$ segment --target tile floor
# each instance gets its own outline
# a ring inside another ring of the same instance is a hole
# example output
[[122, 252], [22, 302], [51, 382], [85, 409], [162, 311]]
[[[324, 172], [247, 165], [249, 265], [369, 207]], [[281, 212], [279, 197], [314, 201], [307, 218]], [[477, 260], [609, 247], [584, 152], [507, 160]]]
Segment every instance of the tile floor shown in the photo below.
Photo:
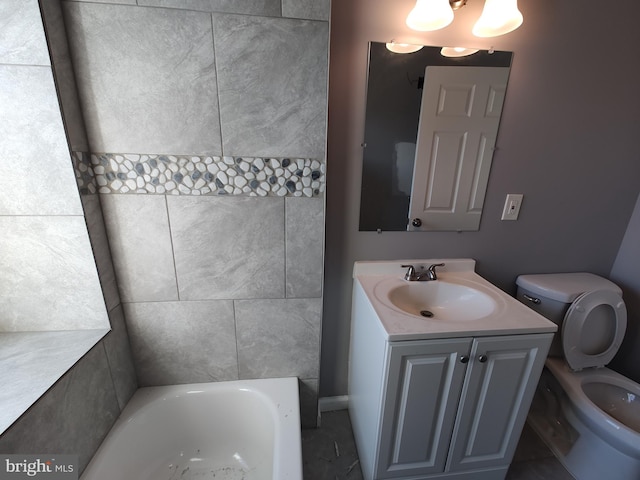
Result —
[[[304, 480], [363, 480], [359, 464], [347, 409], [322, 413], [321, 428], [303, 430], [302, 437]], [[572, 476], [567, 472], [531, 428], [526, 425], [522, 435], [506, 480], [573, 480]]]

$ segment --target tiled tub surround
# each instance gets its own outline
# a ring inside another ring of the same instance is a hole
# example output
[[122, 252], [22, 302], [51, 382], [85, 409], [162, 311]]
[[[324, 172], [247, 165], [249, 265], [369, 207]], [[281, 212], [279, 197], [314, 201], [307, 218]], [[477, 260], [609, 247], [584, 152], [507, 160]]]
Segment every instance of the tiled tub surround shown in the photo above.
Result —
[[[0, 454], [22, 454], [50, 452], [78, 454], [82, 470], [137, 386], [121, 306], [106, 311], [83, 213], [83, 205], [74, 181], [66, 138], [37, 0], [1, 0], [0, 6], [0, 167], [3, 171], [0, 186]], [[25, 166], [41, 175], [23, 175], [17, 165]]]
[[140, 385], [147, 385], [284, 376], [300, 377], [303, 425], [315, 425], [319, 365], [324, 235], [324, 171], [326, 140], [329, 20], [329, 0], [106, 0], [101, 2], [62, 1], [65, 23], [86, 131], [89, 155], [83, 157], [85, 181], [94, 181], [102, 208]]
[[[211, 12], [221, 12], [238, 13], [252, 15], [314, 19], [329, 21], [330, 2], [326, 0], [244, 0], [240, 2], [232, 0], [137, 0], [137, 5], [156, 6], [197, 10]], [[136, 4], [136, 0], [110, 0], [110, 2]]]
[[325, 164], [314, 159], [288, 158], [260, 158], [177, 155], [117, 154], [109, 153], [89, 155], [83, 152], [73, 152], [72, 157], [79, 189], [84, 193], [127, 193], [187, 195], [229, 195], [314, 197], [325, 191]]
[[328, 70], [328, 22], [324, 21], [252, 15], [244, 14], [247, 5], [255, 2], [225, 0], [227, 11], [234, 9], [242, 14], [221, 13], [142, 6], [62, 1], [72, 60], [91, 152], [158, 153], [228, 156], [309, 158], [324, 159], [326, 144], [326, 125]]
[[[4, 431], [32, 405], [89, 350], [105, 336], [108, 330], [85, 330], [46, 332], [0, 332], [0, 383], [3, 387], [0, 391], [0, 434]], [[65, 344], [65, 349], [59, 346]]]
[[100, 194], [101, 199], [139, 382], [144, 386], [286, 376], [298, 376], [302, 381], [303, 420], [308, 427], [314, 425], [320, 345], [323, 246], [324, 197], [259, 197], [228, 195], [175, 195], [148, 194]]
[[[135, 382], [131, 387], [125, 397], [119, 399], [115, 376], [116, 372], [109, 345], [112, 332], [92, 348], [74, 365], [27, 411], [0, 436], [0, 453], [25, 454], [41, 454], [45, 452], [79, 455], [79, 471], [83, 470], [117, 418], [124, 405], [135, 389]], [[58, 332], [56, 340], [61, 341], [60, 336], [68, 335], [68, 332]]]

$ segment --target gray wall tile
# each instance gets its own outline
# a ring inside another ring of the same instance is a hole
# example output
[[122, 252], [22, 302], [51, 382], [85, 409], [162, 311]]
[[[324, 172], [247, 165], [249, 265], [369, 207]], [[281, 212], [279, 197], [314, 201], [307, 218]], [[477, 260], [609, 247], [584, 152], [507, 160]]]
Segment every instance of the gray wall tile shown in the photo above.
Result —
[[83, 217], [52, 216], [48, 217], [0, 216], [0, 287], [0, 331], [63, 330], [99, 328], [109, 328], [108, 318]]
[[171, 225], [180, 298], [184, 300], [253, 298], [284, 298], [284, 199], [272, 198], [211, 196], [205, 197], [171, 196], [167, 198]]
[[330, 17], [330, 0], [282, 0], [282, 16], [286, 17], [316, 20], [329, 21]]
[[138, 5], [158, 6], [198, 10], [210, 12], [218, 12], [268, 16], [280, 16], [281, 12], [280, 0], [244, 0], [240, 1], [236, 0], [138, 0]]
[[109, 311], [119, 304], [120, 300], [113, 261], [107, 235], [99, 195], [82, 195], [81, 200], [85, 214], [85, 218], [100, 281], [107, 310]]
[[178, 296], [166, 204], [164, 196], [141, 195], [101, 195], [101, 201], [115, 268], [122, 302], [178, 300]]
[[287, 198], [285, 202], [286, 246], [286, 298], [315, 298], [322, 297], [323, 261], [324, 225], [324, 198], [309, 199], [297, 198]]
[[2, 173], [2, 187], [0, 191], [0, 215], [83, 215], [71, 162], [50, 67], [0, 65], [0, 152], [0, 169]]
[[0, 433], [7, 429], [63, 376], [67, 371], [108, 333], [108, 328], [94, 330], [76, 330], [16, 332], [0, 332], [0, 386], [0, 406]]
[[136, 0], [80, 0], [86, 3], [102, 3], [121, 4], [132, 5], [136, 5]]
[[51, 63], [54, 70], [56, 85], [59, 92], [59, 98], [62, 110], [69, 143], [71, 151], [79, 151], [88, 152], [89, 148], [78, 96], [77, 88], [69, 51], [67, 37], [62, 13], [61, 0], [46, 0], [41, 3], [42, 13], [51, 59]]
[[157, 153], [196, 154], [201, 153], [220, 154], [221, 150], [212, 35], [210, 15], [198, 12], [114, 5], [66, 2], [63, 4], [71, 51], [90, 145], [93, 152]]
[[113, 384], [120, 409], [123, 409], [131, 397], [138, 387], [137, 379], [126, 326], [124, 316], [123, 307], [120, 305], [109, 312], [109, 316], [112, 330], [103, 340]]
[[111, 380], [105, 352], [101, 342], [89, 352], [26, 413], [0, 437], [0, 451], [24, 454], [54, 453], [79, 455], [79, 467], [82, 472], [117, 418], [120, 412]]
[[241, 379], [292, 376], [303, 378], [318, 378], [318, 372], [321, 313], [322, 303], [321, 299], [293, 299], [289, 300], [239, 300], [235, 302], [239, 373]]
[[324, 158], [326, 131], [328, 29], [327, 23], [285, 19], [213, 14], [223, 148], [225, 155], [245, 155], [249, 153], [259, 156], [291, 156]]
[[50, 61], [37, 0], [1, 0], [0, 5], [0, 63], [9, 64], [36, 65], [49, 65]]
[[169, 302], [125, 304], [125, 312], [139, 383], [143, 386], [234, 380], [238, 378], [235, 331], [232, 301], [204, 301], [200, 302]]
[[300, 408], [301, 422], [302, 428], [314, 428], [317, 426], [318, 418], [318, 379], [299, 379], [299, 388]]

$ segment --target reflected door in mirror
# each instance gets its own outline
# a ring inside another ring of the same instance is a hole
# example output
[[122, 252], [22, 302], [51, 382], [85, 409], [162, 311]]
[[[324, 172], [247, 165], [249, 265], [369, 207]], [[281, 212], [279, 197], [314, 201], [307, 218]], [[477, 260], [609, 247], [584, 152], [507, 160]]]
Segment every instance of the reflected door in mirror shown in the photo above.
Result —
[[[409, 214], [407, 230], [418, 231], [440, 230], [467, 231], [478, 230], [493, 155], [509, 72], [509, 68], [450, 66], [428, 66], [425, 70], [425, 82], [423, 91]], [[420, 225], [416, 227], [415, 219], [421, 219]]]

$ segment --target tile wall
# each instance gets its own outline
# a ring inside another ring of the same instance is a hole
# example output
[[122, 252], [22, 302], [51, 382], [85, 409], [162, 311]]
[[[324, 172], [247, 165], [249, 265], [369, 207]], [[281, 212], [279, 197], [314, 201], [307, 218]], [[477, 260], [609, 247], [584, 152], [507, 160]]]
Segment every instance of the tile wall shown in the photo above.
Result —
[[22, 331], [65, 330], [79, 328], [103, 328], [109, 325], [74, 176], [56, 94], [50, 62], [37, 2], [10, 0], [2, 3], [0, 13], [3, 20], [0, 37], [0, 167], [3, 172], [0, 187], [0, 331]]
[[[112, 329], [109, 333], [0, 436], [0, 453], [59, 453], [78, 454], [82, 470], [137, 387], [122, 307], [115, 282], [98, 196], [79, 196], [69, 148], [75, 141], [65, 135], [65, 127], [70, 128], [70, 119], [66, 114], [64, 125], [53, 77], [59, 82], [65, 71], [54, 71], [48, 48], [55, 39], [46, 37], [37, 0], [3, 0], [0, 5], [0, 167], [3, 173], [0, 183], [0, 329], [6, 339], [15, 332], [23, 332], [19, 336], [39, 335], [39, 340], [51, 330]], [[10, 360], [28, 362], [38, 356], [38, 351], [28, 350], [13, 356]], [[55, 341], [44, 342], [48, 351], [55, 347]], [[50, 7], [56, 3], [50, 0], [44, 6]], [[102, 267], [98, 273], [96, 262]]]
[[[137, 388], [135, 374], [132, 367], [129, 345], [121, 306], [110, 312], [113, 330], [87, 353], [8, 429], [0, 435], [0, 454], [61, 454], [78, 455], [80, 472], [84, 469], [102, 442], [120, 413]], [[23, 355], [26, 359], [29, 353]]]
[[62, 1], [63, 11], [88, 142], [83, 164], [88, 164], [87, 188], [99, 192], [139, 381], [142, 386], [285, 376], [300, 377], [304, 425], [315, 425], [319, 366], [324, 234], [324, 188], [326, 132], [329, 0], [139, 0], [106, 2]]

